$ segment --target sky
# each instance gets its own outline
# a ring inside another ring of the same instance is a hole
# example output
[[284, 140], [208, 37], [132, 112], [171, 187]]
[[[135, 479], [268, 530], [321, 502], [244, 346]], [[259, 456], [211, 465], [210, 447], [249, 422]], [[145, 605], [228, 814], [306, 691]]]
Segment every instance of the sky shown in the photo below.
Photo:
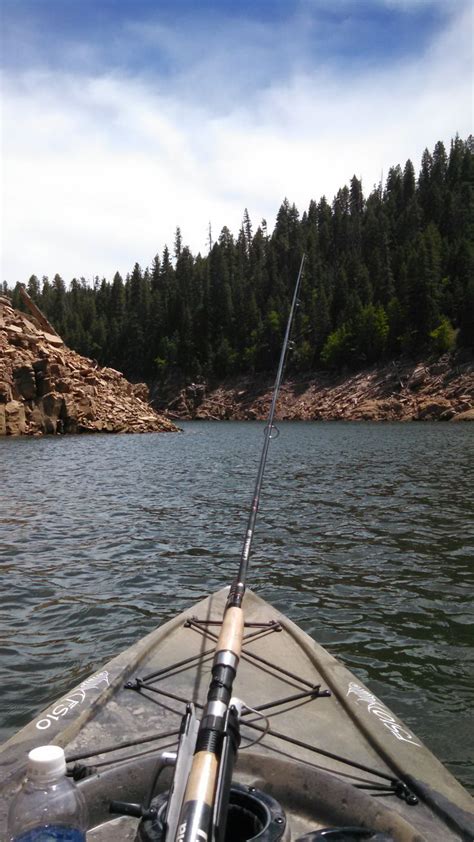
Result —
[[215, 241], [224, 225], [237, 237], [246, 207], [255, 230], [264, 218], [271, 232], [279, 206], [286, 196], [303, 213], [311, 199], [332, 198], [354, 174], [361, 178], [366, 196], [391, 167], [411, 159], [417, 171], [423, 150], [441, 140], [448, 146], [457, 132], [464, 140], [473, 130], [473, 13], [468, 0], [270, 0], [16, 0], [0, 0], [1, 63], [1, 279], [13, 283], [59, 273], [63, 279], [126, 276], [137, 262], [145, 269], [167, 244], [172, 250], [176, 226], [194, 254], [208, 252], [209, 230]]

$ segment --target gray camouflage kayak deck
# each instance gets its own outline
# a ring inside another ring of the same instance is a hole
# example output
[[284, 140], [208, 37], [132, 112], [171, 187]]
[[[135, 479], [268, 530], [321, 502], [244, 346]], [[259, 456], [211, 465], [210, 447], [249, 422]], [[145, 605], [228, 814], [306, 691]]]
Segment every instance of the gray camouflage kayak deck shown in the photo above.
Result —
[[[247, 589], [244, 604], [246, 622], [243, 651], [233, 692], [245, 705], [241, 723], [241, 743], [234, 779], [246, 787], [255, 787], [277, 800], [286, 818], [286, 837], [292, 839], [326, 826], [359, 825], [391, 834], [396, 841], [473, 839], [474, 835], [473, 799], [409, 729], [346, 668], [278, 611]], [[161, 752], [176, 749], [181, 721], [188, 702], [192, 702], [198, 716], [207, 695], [213, 654], [228, 591], [226, 587], [146, 636], [49, 707], [1, 748], [0, 829], [4, 839], [7, 806], [21, 779], [30, 748], [52, 742], [62, 745], [88, 802], [91, 828], [87, 839], [134, 839], [138, 820], [127, 817], [115, 818], [108, 813], [110, 800], [144, 802]], [[159, 777], [157, 792], [170, 788], [172, 770], [167, 767]]]

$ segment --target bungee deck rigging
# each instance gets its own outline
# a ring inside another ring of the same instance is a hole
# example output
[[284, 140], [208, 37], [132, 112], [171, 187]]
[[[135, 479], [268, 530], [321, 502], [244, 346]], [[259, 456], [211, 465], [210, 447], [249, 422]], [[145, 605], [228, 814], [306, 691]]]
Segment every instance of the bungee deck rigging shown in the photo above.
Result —
[[[391, 775], [347, 757], [328, 751], [309, 742], [296, 739], [288, 733], [247, 721], [248, 715], [267, 711], [271, 714], [284, 713], [311, 701], [331, 697], [331, 691], [322, 688], [321, 684], [314, 685], [295, 673], [245, 648], [245, 643], [240, 654], [242, 658], [263, 669], [269, 668], [291, 687], [301, 687], [301, 691], [249, 707], [243, 711], [242, 726], [259, 733], [259, 740], [267, 735], [287, 744], [297, 746], [317, 755], [331, 759], [353, 771], [337, 771], [340, 776], [352, 779], [354, 786], [373, 791], [372, 795], [389, 794], [395, 795], [411, 804], [417, 804], [418, 800], [403, 781]], [[188, 703], [188, 698], [162, 686], [162, 682], [170, 679], [180, 671], [194, 669], [199, 661], [202, 667], [210, 661], [215, 649], [210, 648], [202, 653], [180, 660], [142, 677], [137, 677], [125, 685], [125, 689], [133, 690], [153, 704], [162, 706], [160, 699], [172, 699], [185, 707]], [[91, 752], [68, 753], [67, 760], [72, 765], [71, 774], [77, 780], [82, 780], [99, 768], [133, 760], [149, 752], [145, 752], [103, 760], [86, 765], [80, 762], [147, 743], [175, 738], [161, 747], [162, 751], [177, 746], [178, 729], [114, 745], [97, 747]], [[260, 631], [244, 634], [244, 642], [254, 643], [264, 636], [285, 630], [280, 622], [271, 620], [266, 623], [245, 623], [244, 628], [256, 628]], [[217, 642], [218, 637], [210, 632], [209, 627], [222, 625], [220, 621], [201, 620], [192, 616], [183, 623], [183, 627], [195, 630], [213, 642]], [[355, 770], [375, 776], [376, 780], [372, 781], [356, 775]], [[192, 703], [196, 709], [202, 711], [205, 705], [196, 700]], [[284, 751], [273, 746], [271, 750], [284, 756]], [[305, 760], [307, 764], [319, 768], [316, 763]], [[183, 711], [176, 710], [176, 716], [183, 716]], [[240, 752], [251, 746], [240, 746]], [[148, 750], [154, 752], [156, 747]]]

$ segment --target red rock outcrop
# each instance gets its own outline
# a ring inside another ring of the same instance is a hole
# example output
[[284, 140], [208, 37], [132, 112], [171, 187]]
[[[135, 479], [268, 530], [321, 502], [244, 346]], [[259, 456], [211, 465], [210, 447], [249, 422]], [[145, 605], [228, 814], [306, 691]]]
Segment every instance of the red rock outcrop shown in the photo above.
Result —
[[148, 403], [148, 387], [144, 384], [133, 384], [127, 381], [120, 372], [110, 368], [105, 368], [67, 348], [58, 335], [46, 332], [35, 318], [13, 309], [8, 298], [0, 296], [0, 435], [31, 435], [90, 432], [148, 432], [177, 431], [176, 426], [153, 409]]

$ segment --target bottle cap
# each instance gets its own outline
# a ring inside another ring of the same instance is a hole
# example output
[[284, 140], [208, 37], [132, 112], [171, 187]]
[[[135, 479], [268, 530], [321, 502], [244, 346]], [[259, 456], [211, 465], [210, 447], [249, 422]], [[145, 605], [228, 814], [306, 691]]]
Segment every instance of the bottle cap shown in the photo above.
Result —
[[66, 770], [66, 763], [64, 751], [62, 747], [54, 745], [46, 745], [34, 749], [29, 752], [28, 757], [27, 775], [30, 780], [38, 781], [51, 779], [65, 774]]

